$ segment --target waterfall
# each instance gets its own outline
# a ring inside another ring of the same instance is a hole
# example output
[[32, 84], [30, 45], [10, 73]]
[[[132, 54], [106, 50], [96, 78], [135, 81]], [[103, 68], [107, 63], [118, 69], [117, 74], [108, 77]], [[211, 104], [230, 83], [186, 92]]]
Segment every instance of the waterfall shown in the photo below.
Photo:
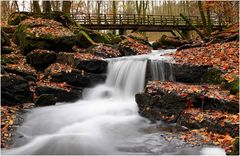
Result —
[[169, 80], [171, 81], [175, 81], [175, 79], [173, 71], [172, 64], [167, 62], [163, 60], [151, 60], [150, 63], [150, 69], [152, 80], [169, 81]]
[[[2, 154], [19, 155], [94, 155], [99, 154], [103, 155], [108, 154], [116, 155], [125, 154], [131, 154], [135, 155], [140, 154], [180, 154], [184, 148], [178, 148], [180, 140], [169, 142], [162, 136], [161, 132], [148, 134], [142, 130], [152, 126], [150, 121], [138, 115], [138, 109], [134, 98], [134, 94], [143, 90], [145, 81], [145, 74], [148, 56], [142, 56], [134, 56], [122, 58], [109, 59], [107, 81], [103, 84], [98, 85], [93, 88], [84, 90], [83, 99], [73, 103], [59, 103], [54, 106], [41, 107], [32, 109], [27, 113], [23, 123], [17, 130], [17, 134], [23, 137], [17, 139], [12, 149], [6, 150], [2, 150]], [[153, 66], [153, 70], [157, 79], [171, 79], [171, 76], [165, 76], [165, 67], [158, 63]], [[199, 148], [193, 152], [192, 148], [191, 150], [184, 153], [193, 154], [199, 154]]]
[[122, 60], [113, 60], [109, 61], [109, 65], [108, 68], [109, 73], [106, 82], [107, 85], [115, 87], [117, 89], [121, 90], [124, 95], [129, 96], [134, 96], [137, 92], [141, 92], [144, 88], [145, 76], [146, 69], [147, 59], [138, 59], [128, 60], [124, 60], [120, 59]]

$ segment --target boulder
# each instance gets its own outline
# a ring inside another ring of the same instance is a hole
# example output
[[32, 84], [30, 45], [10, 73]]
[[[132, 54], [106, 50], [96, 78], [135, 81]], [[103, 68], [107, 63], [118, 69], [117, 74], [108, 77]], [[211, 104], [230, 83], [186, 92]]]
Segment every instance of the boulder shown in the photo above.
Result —
[[174, 49], [178, 47], [180, 47], [184, 45], [190, 43], [186, 40], [183, 40], [178, 37], [172, 37], [164, 35], [161, 38], [153, 43], [153, 47], [155, 50], [160, 49]]
[[183, 111], [178, 119], [177, 124], [182, 125], [180, 126], [185, 126], [191, 129], [198, 129], [205, 128], [209, 131], [222, 134], [228, 134], [232, 136], [233, 137], [235, 137], [239, 135], [239, 130], [238, 115], [231, 114], [222, 112], [221, 111], [207, 110], [202, 110], [198, 108], [191, 108]]
[[150, 46], [152, 45], [148, 42], [148, 41], [147, 37], [146, 37], [139, 33], [131, 33], [126, 36], [130, 38], [131, 38], [145, 45]]
[[34, 19], [27, 19], [21, 22], [18, 26], [15, 32], [14, 38], [16, 43], [20, 46], [21, 50], [26, 54], [30, 52], [35, 49], [42, 49], [53, 50], [57, 52], [62, 51], [71, 51], [73, 46], [74, 45], [75, 45], [77, 40], [77, 36], [69, 29], [65, 27], [60, 23], [53, 20], [38, 18]]
[[14, 105], [21, 104], [29, 102], [32, 102], [32, 97], [33, 93], [31, 92], [29, 87], [30, 87], [28, 83], [25, 79], [20, 76], [14, 74], [8, 73], [10, 74], [6, 73], [5, 74], [1, 74], [1, 101], [2, 105]]
[[52, 11], [49, 13], [42, 13], [24, 12], [16, 12], [11, 14], [8, 19], [8, 24], [11, 25], [17, 25], [21, 23], [21, 21], [25, 20], [26, 19], [38, 18], [51, 19], [61, 23], [64, 27], [72, 28], [80, 26], [68, 15], [69, 14], [59, 11]]
[[107, 61], [103, 60], [78, 60], [76, 64], [76, 68], [80, 70], [83, 70], [87, 72], [96, 73], [106, 73], [107, 69], [107, 63], [108, 65]]
[[123, 56], [135, 55], [139, 55], [151, 53], [151, 47], [143, 44], [131, 38], [128, 38], [122, 41], [118, 44], [118, 48], [120, 52]]
[[67, 65], [57, 63], [49, 66], [45, 71], [45, 75], [48, 77], [50, 77], [51, 81], [58, 82], [66, 82], [66, 83], [74, 86], [83, 87], [92, 87], [97, 84], [104, 82], [106, 78], [106, 75], [104, 74], [95, 74], [86, 72], [83, 70], [79, 70]]
[[27, 62], [37, 69], [43, 69], [47, 67], [54, 62], [55, 62], [56, 58], [56, 53], [53, 51], [38, 49], [36, 49], [27, 54]]
[[118, 57], [122, 56], [118, 49], [116, 49], [112, 46], [107, 44], [100, 43], [98, 44], [97, 44], [87, 49], [86, 52], [89, 52], [93, 54], [94, 55], [104, 58], [109, 58]]
[[27, 64], [13, 64], [9, 65], [2, 65], [1, 68], [2, 70], [7, 72], [9, 73], [13, 73], [20, 76], [24, 77], [29, 76], [36, 78], [37, 77], [36, 72], [36, 70], [29, 65]]
[[77, 35], [77, 43], [76, 41], [77, 46], [81, 47], [82, 48], [88, 48], [93, 45], [95, 44], [93, 40], [89, 36], [86, 32], [82, 31], [80, 31], [76, 33]]
[[147, 85], [144, 93], [140, 93], [135, 96], [136, 101], [139, 107], [139, 113], [144, 116], [154, 121], [159, 120], [163, 120], [169, 122], [176, 122], [180, 114], [184, 109], [192, 107], [204, 109], [225, 111], [229, 113], [237, 113], [239, 108], [238, 100], [237, 96], [233, 95], [227, 90], [221, 90], [220, 86], [214, 85], [190, 85], [179, 83], [167, 82], [153, 81], [149, 81]]
[[57, 98], [57, 102], [73, 102], [81, 98], [82, 89], [80, 88], [72, 87], [64, 83], [45, 82], [44, 82], [38, 82], [37, 84], [36, 91], [36, 95], [39, 96], [43, 94], [49, 94], [53, 95]]
[[41, 94], [37, 99], [35, 103], [36, 106], [44, 106], [55, 105], [57, 101], [57, 98], [52, 94]]

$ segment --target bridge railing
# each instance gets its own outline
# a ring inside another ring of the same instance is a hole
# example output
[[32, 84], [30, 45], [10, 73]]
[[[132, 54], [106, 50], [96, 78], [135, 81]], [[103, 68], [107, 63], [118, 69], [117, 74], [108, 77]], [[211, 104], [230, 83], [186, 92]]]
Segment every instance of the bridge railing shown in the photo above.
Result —
[[[173, 26], [186, 26], [187, 24], [180, 16], [162, 15], [145, 15], [147, 16], [132, 14], [119, 14], [115, 15], [111, 14], [99, 14], [101, 15], [93, 14], [90, 15], [84, 14], [80, 15], [75, 15], [74, 19], [81, 24], [86, 25], [155, 25], [164, 26], [162, 25], [168, 26], [166, 25]], [[188, 19], [189, 19], [193, 22], [191, 23], [198, 26], [202, 26], [202, 22], [200, 17], [196, 16], [189, 16]], [[221, 24], [218, 18], [214, 19], [212, 19], [212, 24], [215, 25], [219, 25]]]

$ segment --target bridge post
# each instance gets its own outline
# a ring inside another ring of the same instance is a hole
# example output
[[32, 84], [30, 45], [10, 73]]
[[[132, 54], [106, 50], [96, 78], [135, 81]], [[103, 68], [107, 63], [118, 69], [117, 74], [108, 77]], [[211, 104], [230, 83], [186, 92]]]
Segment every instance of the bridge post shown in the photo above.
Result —
[[126, 35], [126, 30], [124, 29], [119, 29], [119, 35]]

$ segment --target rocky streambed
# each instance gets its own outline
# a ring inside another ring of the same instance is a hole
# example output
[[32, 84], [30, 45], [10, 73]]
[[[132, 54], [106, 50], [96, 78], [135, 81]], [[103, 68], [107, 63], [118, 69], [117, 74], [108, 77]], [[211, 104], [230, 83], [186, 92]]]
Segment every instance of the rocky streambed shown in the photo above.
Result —
[[[78, 142], [70, 148], [62, 149], [60, 143], [52, 154], [61, 154], [62, 150], [71, 151], [70, 154], [80, 154], [74, 146], [86, 147], [85, 154], [113, 154], [119, 153], [166, 154], [200, 154], [199, 150], [202, 146], [219, 145], [229, 153], [237, 152], [233, 142], [237, 140], [239, 128], [239, 114], [238, 85], [239, 79], [236, 66], [238, 41], [213, 44], [197, 49], [189, 49], [166, 55], [175, 59], [153, 59], [148, 59], [151, 52], [151, 48], [146, 38], [139, 34], [135, 33], [125, 36], [108, 35], [82, 28], [76, 30], [71, 28], [71, 22], [67, 24], [61, 21], [37, 17], [31, 15], [21, 22], [14, 23], [10, 39], [1, 31], [5, 36], [2, 42], [1, 68], [2, 112], [2, 148], [10, 147], [12, 135], [10, 130], [21, 123], [17, 119], [24, 114], [20, 111], [37, 106], [26, 114], [24, 124], [30, 124], [33, 131], [37, 131], [30, 139], [45, 139], [39, 134], [38, 121], [32, 120], [38, 118], [43, 121], [41, 125], [60, 135], [53, 135], [48, 132], [47, 142], [51, 143], [55, 139], [63, 139], [71, 140], [68, 130], [57, 132], [55, 128], [63, 128], [70, 123], [81, 124], [90, 128], [86, 130], [99, 129], [99, 135], [89, 132], [96, 138], [83, 137], [83, 142], [90, 141], [94, 144], [94, 139], [98, 138], [102, 144], [97, 146], [87, 145]], [[47, 144], [42, 140], [38, 147], [28, 150], [27, 154], [43, 154]], [[27, 144], [23, 134], [15, 136], [17, 142], [13, 141], [14, 148]], [[52, 112], [52, 119], [64, 119], [64, 126], [58, 122], [49, 125], [46, 112]], [[142, 55], [133, 60], [117, 58], [131, 55]], [[136, 99], [124, 100], [123, 104], [119, 104], [120, 99], [128, 99], [125, 94], [134, 95]], [[97, 120], [97, 124], [82, 123], [86, 118]], [[11, 152], [15, 153], [23, 153], [27, 150], [23, 147]], [[218, 47], [224, 47], [228, 56], [217, 51]], [[72, 102], [76, 107], [64, 105], [57, 106], [59, 103]], [[107, 124], [107, 129], [102, 129], [102, 125], [106, 125], [105, 121], [115, 121], [115, 124]], [[93, 116], [79, 116], [77, 110], [83, 113], [87, 112]], [[28, 129], [20, 128], [20, 132], [27, 133]], [[119, 141], [128, 136], [132, 136], [129, 140]], [[68, 115], [64, 116], [66, 108], [70, 110]], [[110, 135], [102, 137], [102, 131]], [[110, 118], [104, 119], [107, 117], [98, 114], [110, 115]], [[67, 117], [75, 115], [76, 120]], [[120, 130], [114, 133], [115, 126]], [[139, 117], [138, 113], [148, 120]], [[103, 118], [104, 120], [99, 120], [94, 117]], [[103, 84], [107, 86], [94, 87]], [[122, 127], [131, 127], [127, 130]], [[68, 128], [71, 132], [75, 129]], [[40, 112], [44, 116], [38, 116]], [[33, 142], [32, 146], [37, 147]], [[46, 130], [42, 130], [43, 135]], [[42, 106], [54, 105], [49, 107]], [[105, 148], [109, 145], [109, 149]]]

